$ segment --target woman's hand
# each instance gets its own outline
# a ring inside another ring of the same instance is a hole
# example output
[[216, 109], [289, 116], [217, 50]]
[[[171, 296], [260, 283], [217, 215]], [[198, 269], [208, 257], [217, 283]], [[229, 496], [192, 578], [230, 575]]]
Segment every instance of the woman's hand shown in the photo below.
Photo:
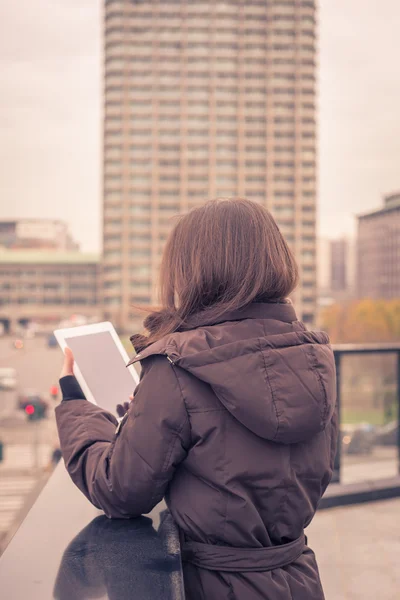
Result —
[[63, 367], [62, 368], [60, 375], [60, 379], [63, 377], [70, 375], [74, 375], [73, 370], [74, 361], [74, 357], [72, 351], [67, 347], [65, 350]]
[[122, 404], [117, 404], [116, 409], [117, 413], [119, 417], [122, 417], [128, 412], [130, 405], [134, 398], [133, 394], [129, 396], [129, 398], [130, 402], [125, 402]]

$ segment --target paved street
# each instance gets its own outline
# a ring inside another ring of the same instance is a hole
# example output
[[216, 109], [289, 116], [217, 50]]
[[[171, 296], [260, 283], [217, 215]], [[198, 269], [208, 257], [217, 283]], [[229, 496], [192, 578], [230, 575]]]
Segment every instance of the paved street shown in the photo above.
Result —
[[49, 400], [50, 408], [48, 418], [37, 422], [29, 422], [25, 414], [17, 408], [17, 394], [31, 389], [48, 398], [50, 386], [57, 382], [62, 360], [61, 350], [47, 348], [47, 337], [42, 337], [26, 340], [23, 350], [16, 350], [12, 344], [14, 337], [2, 337], [0, 341], [0, 367], [14, 367], [17, 371], [18, 387], [13, 391], [0, 390], [0, 439], [3, 443], [3, 460], [0, 464], [0, 550], [7, 533], [21, 513], [27, 500], [33, 492], [37, 483], [43, 477], [43, 470], [48, 469], [53, 448], [57, 445], [57, 436], [54, 418], [55, 401]]
[[309, 543], [316, 553], [327, 600], [394, 600], [400, 597], [400, 571], [398, 562], [400, 554], [400, 498], [379, 502], [326, 510], [318, 513], [307, 531]]
[[[16, 350], [12, 344], [14, 337], [8, 336], [0, 338], [0, 367], [12, 367], [17, 370], [18, 384], [18, 391], [22, 392], [25, 390], [35, 390], [47, 396], [51, 385], [58, 382], [58, 377], [62, 361], [62, 352], [57, 348], [48, 349], [46, 336], [39, 336], [33, 339], [26, 340], [24, 348], [20, 350]], [[0, 390], [0, 413], [9, 411], [13, 404], [12, 392]]]

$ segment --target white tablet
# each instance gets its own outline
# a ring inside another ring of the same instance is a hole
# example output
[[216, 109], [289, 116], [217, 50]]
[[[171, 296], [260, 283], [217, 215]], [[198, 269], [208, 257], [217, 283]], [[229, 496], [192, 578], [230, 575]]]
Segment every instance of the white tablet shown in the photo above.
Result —
[[129, 401], [129, 397], [139, 382], [139, 377], [133, 365], [126, 367], [129, 357], [118, 336], [113, 326], [109, 321], [100, 323], [56, 330], [54, 334], [63, 351], [68, 347], [72, 350], [75, 360], [74, 373], [88, 400], [116, 415], [116, 405]]

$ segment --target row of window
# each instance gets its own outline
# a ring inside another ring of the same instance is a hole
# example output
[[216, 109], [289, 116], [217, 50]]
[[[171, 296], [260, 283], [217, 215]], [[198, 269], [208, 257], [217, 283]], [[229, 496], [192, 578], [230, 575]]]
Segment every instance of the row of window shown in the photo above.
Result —
[[[201, 85], [190, 85], [184, 88], [186, 96], [195, 96], [203, 98], [209, 98], [212, 92], [217, 95], [221, 94], [225, 96], [230, 95], [236, 95], [240, 92], [250, 95], [265, 97], [267, 94], [282, 95], [315, 95], [315, 88], [293, 88], [295, 87], [286, 88], [282, 87], [269, 89], [265, 86], [245, 86], [241, 88], [234, 86], [227, 85], [223, 86], [217, 85], [213, 87]], [[145, 96], [149, 103], [156, 98], [155, 94], [160, 94], [160, 101], [164, 93], [171, 93], [177, 98], [181, 97], [176, 85], [167, 85], [161, 84], [156, 86], [146, 85], [137, 86], [132, 88], [132, 96], [136, 99]], [[112, 86], [108, 86], [106, 94], [106, 104], [109, 104], [110, 94], [113, 101], [122, 99], [122, 88], [116, 88]]]
[[[284, 216], [294, 216], [296, 208], [293, 204], [272, 204], [272, 209], [279, 217]], [[113, 226], [119, 233], [122, 228], [124, 220], [120, 219], [109, 219], [105, 225], [105, 231], [108, 231], [109, 226]], [[161, 204], [158, 209], [161, 211], [168, 209], [168, 213], [180, 212], [180, 208], [178, 204], [172, 205], [166, 207]], [[307, 214], [315, 212], [315, 206], [307, 205], [303, 205], [301, 208], [302, 212]], [[106, 239], [110, 241], [115, 241], [117, 240], [122, 242], [120, 234], [118, 236], [106, 233]], [[302, 221], [302, 226], [309, 228], [315, 225], [314, 221], [309, 219]], [[90, 289], [90, 286], [76, 286], [72, 289]], [[134, 228], [137, 224], [135, 220], [131, 219], [130, 226]], [[294, 196], [289, 193], [285, 196], [291, 199]], [[144, 226], [149, 228], [150, 224], [149, 223]], [[132, 238], [137, 234], [132, 232]], [[163, 221], [162, 217], [160, 216], [161, 221]], [[162, 224], [166, 224], [165, 220]]]
[[[304, 116], [297, 119], [293, 116], [275, 116], [270, 123], [281, 124], [292, 124], [297, 123], [314, 125], [316, 122], [313, 116]], [[106, 131], [107, 136], [115, 138], [122, 137], [122, 133], [121, 129], [122, 125], [121, 120], [118, 120], [118, 127], [115, 120], [113, 120]], [[131, 137], [139, 136], [152, 136], [153, 132], [153, 128], [142, 128], [136, 127], [129, 130]], [[194, 129], [188, 128], [186, 133], [190, 136], [201, 135], [205, 136], [209, 135], [209, 129]], [[160, 135], [179, 136], [181, 129], [176, 128], [165, 130], [161, 129], [157, 130]], [[238, 135], [237, 129], [217, 129], [215, 135], [223, 135], [234, 136]], [[217, 116], [218, 122], [225, 121], [231, 123], [238, 123], [237, 118], [227, 115]], [[246, 117], [245, 123], [260, 123], [265, 124], [268, 120], [254, 117]], [[245, 136], [252, 137], [252, 132], [249, 127], [245, 132]], [[137, 118], [138, 123], [141, 123], [147, 119]], [[257, 130], [261, 135], [265, 135], [265, 130]], [[192, 120], [187, 122], [190, 125], [194, 124]]]
[[60, 264], [60, 270], [42, 269], [35, 270], [33, 269], [19, 269], [15, 270], [11, 269], [0, 269], [0, 277], [37, 277], [41, 279], [49, 277], [57, 277], [69, 282], [76, 278], [85, 278], [94, 280], [96, 276], [96, 270], [89, 268], [82, 270], [73, 271], [69, 269], [64, 270]]
[[[150, 164], [151, 156], [145, 156], [153, 153], [153, 145], [148, 144], [134, 144], [129, 146], [130, 156], [137, 156], [134, 163], [138, 164], [139, 159], [143, 161], [143, 164]], [[122, 153], [122, 146], [107, 143], [105, 146], [107, 165], [112, 158], [119, 159], [115, 164], [119, 164]], [[204, 156], [208, 156], [209, 144], [196, 144], [188, 143], [187, 150], [188, 155]], [[236, 154], [238, 150], [236, 144], [222, 144], [217, 141], [216, 148], [217, 154]], [[279, 139], [294, 139], [295, 133], [292, 131], [275, 131], [273, 137]], [[245, 145], [246, 152], [266, 152], [266, 147], [261, 145], [255, 146]], [[306, 138], [313, 138], [315, 133], [303, 132], [301, 137]], [[162, 150], [166, 150], [165, 145]], [[160, 160], [164, 160], [162, 157]]]
[[[215, 14], [219, 23], [228, 20], [238, 21], [244, 19], [246, 21], [269, 21], [294, 22], [298, 17], [301, 22], [315, 24], [315, 18], [309, 14], [282, 13], [267, 14], [258, 12], [243, 12], [239, 13], [237, 10], [234, 12], [225, 12], [219, 11]], [[105, 16], [105, 21], [108, 22], [118, 18], [125, 19], [129, 16], [135, 19], [152, 20], [159, 19], [172, 20], [183, 19], [185, 15], [183, 12], [166, 12], [164, 3], [164, 10], [150, 12], [150, 11], [143, 12], [137, 10], [129, 14], [125, 12], [113, 10], [108, 10]], [[189, 20], [210, 19], [212, 15], [211, 11], [205, 12], [204, 9], [198, 12], [192, 11], [188, 13]], [[252, 3], [246, 2], [244, 8], [251, 6]], [[259, 6], [266, 6], [265, 2]], [[203, 8], [204, 3], [200, 4]]]
[[96, 297], [91, 298], [86, 296], [82, 297], [81, 296], [73, 297], [72, 296], [66, 297], [37, 297], [29, 295], [31, 296], [12, 298], [4, 297], [0, 297], [0, 305], [17, 304], [57, 305], [63, 305], [65, 304], [70, 306], [81, 305], [93, 305], [98, 303]]
[[[315, 76], [311, 73], [291, 72], [267, 73], [263, 70], [255, 71], [248, 71], [240, 75], [236, 70], [238, 65], [237, 60], [229, 59], [229, 64], [232, 68], [232, 70], [225, 69], [221, 71], [214, 70], [210, 72], [209, 66], [206, 61], [202, 61], [202, 66], [208, 69], [203, 71], [199, 70], [190, 71], [158, 69], [150, 70], [148, 68], [145, 70], [132, 69], [124, 72], [124, 63], [120, 60], [114, 60], [110, 62], [107, 71], [107, 83], [112, 84], [122, 82], [124, 77], [130, 82], [137, 80], [141, 82], [147, 79], [153, 79], [162, 83], [163, 81], [168, 82], [174, 79], [178, 79], [184, 76], [190, 79], [207, 79], [213, 77], [223, 79], [232, 78], [236, 79], [241, 76], [244, 79], [257, 79], [266, 80], [269, 82], [278, 82], [282, 80], [294, 81], [297, 80], [308, 80], [315, 81]], [[219, 60], [219, 62], [228, 62], [228, 60]], [[219, 64], [215, 65], [218, 69]]]
[[[315, 1], [309, 0], [284, 0], [246, 0], [246, 6], [265, 6], [288, 7], [306, 7], [315, 9]], [[198, 4], [200, 8], [204, 6], [210, 7], [209, 3], [205, 0], [166, 0], [163, 4], [165, 9], [170, 5], [174, 5], [178, 6], [186, 4], [189, 6]], [[110, 10], [120, 6], [121, 8], [124, 4], [124, 0], [105, 0], [106, 8], [110, 6]], [[130, 0], [133, 8], [140, 5], [148, 4], [148, 0]], [[229, 0], [229, 5], [239, 5], [244, 0]]]
[[[242, 59], [245, 64], [263, 64], [266, 59], [266, 64], [279, 65], [315, 66], [314, 59], [304, 55], [317, 51], [314, 45], [306, 44], [273, 44], [259, 43], [255, 42], [241, 46]], [[161, 42], [160, 47], [166, 50], [179, 50], [179, 53], [173, 54], [169, 53], [161, 57], [157, 57], [157, 64], [168, 63], [182, 63], [182, 50], [189, 51], [185, 54], [188, 64], [207, 61], [210, 49], [223, 50], [239, 50], [239, 45], [235, 43], [221, 42], [213, 45], [199, 42], [187, 43], [187, 48], [179, 48], [175, 42]], [[110, 61], [115, 58], [128, 60], [133, 63], [150, 62], [152, 58], [151, 54], [137, 54], [139, 49], [149, 51], [149, 43], [135, 42], [135, 46], [124, 46], [114, 43], [106, 45], [106, 56]], [[288, 52], [292, 54], [295, 50], [300, 52], [298, 56], [282, 56], [282, 53]], [[197, 52], [204, 49], [204, 54], [199, 56]], [[254, 52], [260, 52], [259, 58], [254, 56]], [[226, 59], [219, 57], [217, 62], [221, 62]], [[190, 49], [195, 50], [195, 54], [191, 55]], [[268, 58], [264, 59], [267, 52]], [[271, 51], [276, 53], [269, 55]]]

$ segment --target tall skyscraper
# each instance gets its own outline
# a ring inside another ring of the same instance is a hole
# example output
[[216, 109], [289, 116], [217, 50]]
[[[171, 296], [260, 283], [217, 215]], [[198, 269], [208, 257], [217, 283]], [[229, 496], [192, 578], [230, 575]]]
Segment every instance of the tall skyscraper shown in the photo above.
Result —
[[357, 293], [360, 298], [387, 299], [400, 298], [400, 192], [385, 197], [383, 207], [358, 217], [357, 266]]
[[216, 197], [244, 197], [263, 204], [271, 210], [300, 263], [301, 284], [294, 297], [299, 316], [310, 323], [314, 320], [316, 301], [316, 164], [315, 79], [316, 71], [315, 24], [315, 2], [295, 0], [238, 0], [220, 1], [167, 0], [163, 1], [105, 0], [105, 115], [104, 138], [104, 268], [103, 279], [105, 314], [121, 327], [129, 329], [133, 318], [132, 304], [156, 302], [155, 280], [164, 243], [171, 226], [171, 216]]

